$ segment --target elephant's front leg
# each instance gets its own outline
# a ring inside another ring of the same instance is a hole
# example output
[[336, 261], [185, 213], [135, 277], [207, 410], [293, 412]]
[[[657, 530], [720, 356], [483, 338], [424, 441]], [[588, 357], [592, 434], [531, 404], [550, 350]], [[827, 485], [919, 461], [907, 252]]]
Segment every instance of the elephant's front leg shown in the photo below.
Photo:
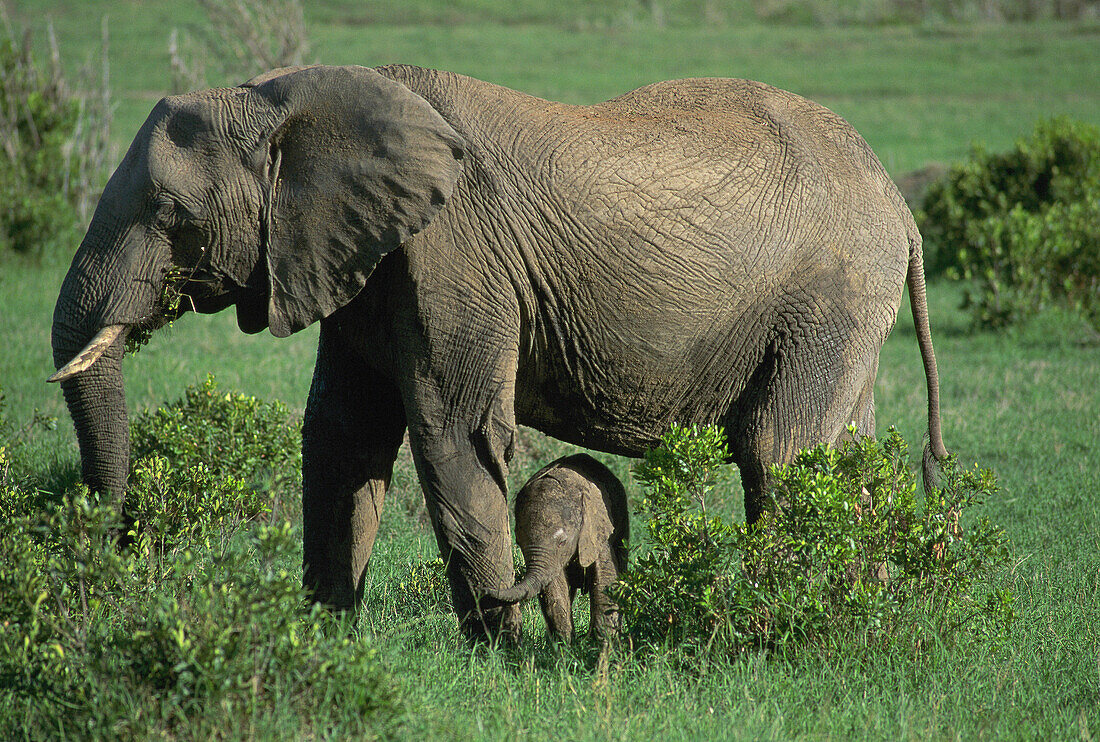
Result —
[[499, 400], [488, 404], [489, 411], [472, 419], [447, 420], [447, 415], [441, 412], [423, 414], [415, 420], [410, 410], [410, 441], [441, 554], [446, 563], [453, 603], [462, 631], [471, 641], [518, 640], [521, 628], [521, 615], [518, 605], [482, 607], [478, 596], [487, 588], [511, 587], [515, 578], [511, 535], [504, 479], [514, 431], [510, 401], [506, 406]]
[[335, 328], [323, 323], [315, 371], [303, 423], [303, 467], [304, 585], [318, 601], [338, 609], [354, 609], [361, 598], [365, 571], [377, 533], [385, 493], [406, 426], [404, 409], [397, 389], [339, 341]]
[[564, 643], [571, 643], [574, 637], [574, 626], [572, 610], [572, 606], [575, 590], [564, 572], [559, 571], [538, 597], [541, 609], [547, 625], [548, 632], [551, 638]]

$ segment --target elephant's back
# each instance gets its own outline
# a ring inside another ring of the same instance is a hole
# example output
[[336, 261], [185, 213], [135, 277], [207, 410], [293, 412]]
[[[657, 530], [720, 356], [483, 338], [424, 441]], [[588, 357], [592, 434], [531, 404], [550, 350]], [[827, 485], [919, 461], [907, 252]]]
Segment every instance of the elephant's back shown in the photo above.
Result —
[[546, 222], [585, 225], [584, 232], [551, 231], [569, 236], [540, 260], [549, 279], [535, 275], [542, 300], [532, 302], [534, 350], [522, 365], [516, 415], [550, 433], [591, 447], [633, 455], [651, 444], [671, 423], [717, 422], [753, 382], [767, 349], [785, 338], [820, 335], [823, 339], [863, 347], [880, 345], [896, 316], [908, 261], [910, 214], [890, 193], [895, 188], [864, 140], [841, 117], [797, 95], [751, 81], [702, 79], [657, 83], [597, 105], [550, 109], [557, 130], [568, 132], [544, 159]]
[[[809, 297], [847, 292], [849, 299], [877, 309], [877, 325], [891, 324], [907, 267], [912, 217], [874, 153], [860, 135], [840, 116], [798, 95], [747, 79], [700, 78], [656, 83], [592, 106], [563, 107], [549, 115], [572, 120], [573, 126], [554, 127], [569, 132], [545, 160], [546, 192], [564, 221], [585, 224], [597, 236], [590, 245], [582, 235], [574, 240], [569, 252], [578, 277], [622, 275], [632, 279], [601, 316], [627, 318], [618, 327], [628, 336], [638, 317], [687, 316], [729, 326], [730, 317], [761, 314], [761, 301], [782, 309], [787, 298], [796, 293]], [[662, 295], [694, 296], [697, 301], [673, 306], [661, 300]], [[700, 339], [689, 332], [685, 345]]]
[[[701, 160], [747, 159], [753, 154], [784, 157], [787, 162], [803, 159], [808, 163], [851, 164], [878, 179], [890, 180], [872, 150], [848, 122], [827, 108], [794, 93], [761, 82], [735, 78], [691, 78], [656, 82], [592, 105], [572, 105], [547, 100], [492, 83], [454, 73], [405, 65], [378, 67], [376, 71], [403, 83], [430, 103], [476, 147], [510, 148], [512, 157], [534, 156], [544, 165], [571, 152], [592, 164], [613, 163], [649, 153], [695, 155]], [[826, 180], [852, 176], [852, 168], [842, 167], [817, 174]]]
[[[795, 94], [746, 80], [704, 78], [656, 83], [598, 104], [579, 106], [554, 103], [469, 78], [425, 71], [391, 70], [429, 100], [468, 143], [467, 176], [455, 200], [466, 199], [456, 214], [484, 213], [495, 229], [486, 240], [505, 257], [507, 275], [522, 317], [517, 361], [515, 409], [517, 421], [591, 448], [634, 456], [655, 443], [671, 422], [713, 422], [721, 419], [752, 382], [769, 350], [793, 337], [821, 337], [850, 343], [878, 347], [894, 322], [908, 264], [910, 216], [868, 144], [841, 117]], [[457, 216], [451, 235], [469, 235]], [[469, 239], [471, 253], [481, 244]]]
[[[796, 94], [760, 82], [733, 78], [694, 78], [657, 82], [592, 105], [571, 105], [546, 100], [502, 86], [453, 73], [400, 65], [377, 69], [381, 73], [399, 80], [427, 99], [464, 138], [477, 157], [491, 163], [495, 173], [514, 176], [513, 182], [495, 184], [504, 190], [513, 185], [521, 197], [532, 191], [544, 191], [558, 198], [560, 209], [567, 213], [592, 205], [598, 219], [600, 205], [614, 195], [616, 208], [649, 210], [675, 208], [678, 196], [693, 199], [702, 206], [692, 212], [693, 225], [703, 232], [726, 231], [724, 226], [756, 222], [789, 208], [792, 197], [827, 211], [846, 208], [854, 197], [892, 212], [892, 182], [869, 146], [848, 122], [830, 110]], [[759, 213], [742, 213], [751, 207]]]
[[795, 93], [753, 80], [731, 78], [687, 78], [653, 83], [597, 104], [577, 108], [580, 115], [616, 136], [612, 141], [630, 141], [632, 131], [643, 136], [659, 132], [662, 142], [678, 147], [697, 142], [716, 157], [744, 158], [750, 151], [778, 155], [789, 165], [818, 165], [824, 167], [815, 174], [826, 180], [850, 177], [860, 171], [878, 179], [886, 176], [879, 161], [865, 141], [847, 121], [829, 109]]

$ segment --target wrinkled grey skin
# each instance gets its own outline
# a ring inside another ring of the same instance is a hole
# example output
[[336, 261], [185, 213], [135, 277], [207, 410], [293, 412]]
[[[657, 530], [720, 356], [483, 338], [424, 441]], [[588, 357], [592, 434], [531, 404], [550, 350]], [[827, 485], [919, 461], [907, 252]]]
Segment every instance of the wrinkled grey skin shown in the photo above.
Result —
[[[126, 488], [128, 441], [121, 363], [126, 334], [159, 327], [174, 314], [164, 296], [182, 290], [181, 310], [215, 312], [234, 304], [241, 330], [284, 336], [320, 321], [318, 356], [304, 421], [304, 582], [318, 600], [344, 610], [357, 606], [396, 452], [406, 429], [463, 629], [471, 638], [516, 634], [518, 607], [478, 608], [475, 594], [512, 585], [512, 549], [504, 479], [518, 422], [592, 449], [634, 457], [656, 444], [671, 422], [722, 424], [742, 473], [749, 519], [761, 514], [768, 467], [812, 443], [837, 441], [852, 420], [864, 434], [874, 430], [873, 387], [880, 353], [907, 283], [928, 384], [931, 453], [942, 459], [937, 382], [927, 319], [920, 236], [899, 193], [863, 139], [842, 118], [793, 94], [743, 80], [705, 79], [658, 83], [593, 106], [565, 106], [450, 73], [398, 66], [381, 68], [323, 67], [276, 70], [238, 87], [163, 99], [154, 109], [110, 180], [59, 294], [51, 337], [57, 367], [81, 357], [58, 373], [77, 430], [85, 482], [122, 500]], [[107, 327], [121, 332], [101, 356], [80, 349]]]
[[566, 642], [572, 641], [574, 633], [572, 603], [578, 589], [589, 594], [591, 609], [590, 636], [607, 639], [619, 632], [619, 610], [606, 591], [627, 566], [627, 552], [623, 541], [629, 537], [629, 510], [624, 486], [607, 467], [587, 454], [577, 454], [556, 460], [532, 476], [517, 495], [515, 503], [516, 541], [525, 556], [526, 570], [524, 578], [510, 589], [486, 591], [488, 598], [511, 604], [526, 600], [537, 594], [551, 636]]

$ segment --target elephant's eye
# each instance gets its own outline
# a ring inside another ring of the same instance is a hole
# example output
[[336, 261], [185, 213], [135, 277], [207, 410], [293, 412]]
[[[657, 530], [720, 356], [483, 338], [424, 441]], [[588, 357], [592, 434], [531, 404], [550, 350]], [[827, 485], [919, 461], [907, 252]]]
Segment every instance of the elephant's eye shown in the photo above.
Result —
[[155, 228], [162, 231], [168, 231], [178, 223], [178, 208], [176, 202], [166, 196], [162, 196], [157, 198], [153, 205], [153, 220]]

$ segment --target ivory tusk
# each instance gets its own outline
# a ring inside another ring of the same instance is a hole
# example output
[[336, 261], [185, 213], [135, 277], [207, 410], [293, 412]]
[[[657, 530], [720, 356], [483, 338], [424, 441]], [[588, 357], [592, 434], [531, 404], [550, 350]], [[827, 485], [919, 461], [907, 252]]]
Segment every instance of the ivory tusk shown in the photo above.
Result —
[[72, 360], [47, 379], [47, 382], [60, 382], [71, 378], [92, 366], [126, 329], [128, 325], [122, 324], [115, 324], [103, 328], [92, 339]]

